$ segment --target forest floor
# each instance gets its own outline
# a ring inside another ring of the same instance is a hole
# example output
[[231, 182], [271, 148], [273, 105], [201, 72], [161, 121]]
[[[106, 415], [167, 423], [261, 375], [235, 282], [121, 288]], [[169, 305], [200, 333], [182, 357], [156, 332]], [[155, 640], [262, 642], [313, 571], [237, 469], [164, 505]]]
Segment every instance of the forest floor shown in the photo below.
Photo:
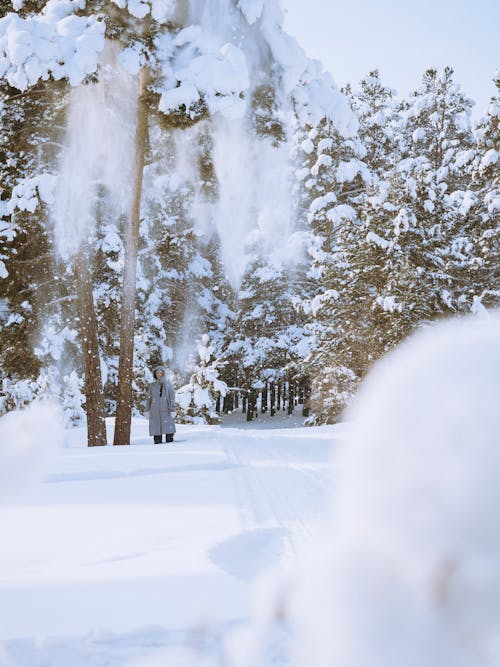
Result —
[[0, 667], [100, 667], [156, 665], [167, 667], [229, 664], [222, 659], [225, 637], [250, 617], [255, 584], [267, 569], [294, 566], [303, 548], [310, 542], [328, 505], [332, 478], [331, 450], [345, 426], [301, 428], [302, 419], [281, 414], [248, 423], [239, 412], [227, 417], [223, 426], [180, 426], [173, 444], [152, 445], [146, 420], [134, 419], [132, 447], [86, 448], [84, 429], [66, 431], [66, 447], [59, 451], [48, 473], [18, 499], [0, 508]]

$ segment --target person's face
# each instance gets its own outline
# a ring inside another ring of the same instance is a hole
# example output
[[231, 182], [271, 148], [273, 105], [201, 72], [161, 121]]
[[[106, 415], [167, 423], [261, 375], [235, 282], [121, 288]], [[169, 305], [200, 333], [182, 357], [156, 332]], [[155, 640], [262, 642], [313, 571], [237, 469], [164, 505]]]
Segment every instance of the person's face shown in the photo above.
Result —
[[163, 371], [159, 370], [158, 369], [155, 373], [156, 378], [159, 380], [161, 380], [162, 379], [164, 374]]

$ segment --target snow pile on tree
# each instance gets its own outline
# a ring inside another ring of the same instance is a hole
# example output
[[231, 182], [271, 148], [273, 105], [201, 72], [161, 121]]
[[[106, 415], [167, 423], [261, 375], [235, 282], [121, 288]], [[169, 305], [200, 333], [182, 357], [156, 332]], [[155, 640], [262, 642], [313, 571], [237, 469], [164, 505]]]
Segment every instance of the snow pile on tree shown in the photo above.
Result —
[[[207, 45], [207, 39], [200, 26], [189, 26], [178, 33], [172, 41], [173, 61], [168, 67], [171, 81], [176, 86], [163, 93], [160, 100], [159, 109], [166, 113], [174, 111], [182, 105], [188, 110], [194, 105], [204, 99], [210, 113], [222, 112], [234, 116], [241, 116], [245, 110], [243, 94], [248, 88], [250, 84], [245, 54], [236, 46], [230, 43], [226, 43], [214, 53]], [[163, 37], [163, 51], [161, 56], [164, 61], [169, 54], [165, 47], [165, 37]]]
[[85, 0], [50, 0], [39, 15], [23, 18], [12, 12], [0, 19], [0, 78], [5, 77], [10, 85], [22, 91], [35, 84], [41, 79], [46, 80], [51, 76], [56, 80], [68, 78], [72, 85], [77, 85], [96, 70], [98, 58], [104, 44], [105, 24], [95, 16], [76, 16], [74, 12], [85, 7]]
[[17, 209], [24, 211], [34, 212], [40, 203], [49, 205], [53, 203], [54, 199], [54, 192], [56, 177], [51, 174], [40, 174], [33, 177], [23, 179], [14, 187], [10, 201], [7, 204], [7, 212], [12, 213]]
[[181, 423], [206, 424], [220, 423], [220, 417], [216, 410], [216, 402], [219, 397], [224, 397], [227, 392], [227, 384], [219, 379], [220, 365], [213, 358], [215, 347], [208, 335], [204, 334], [197, 346], [197, 351], [199, 359], [192, 372], [189, 383], [180, 388], [176, 394], [177, 412], [177, 420]]
[[312, 664], [316, 667], [366, 665], [377, 667], [460, 667], [497, 665], [498, 629], [500, 618], [500, 537], [498, 532], [500, 455], [498, 398], [500, 394], [500, 312], [495, 312], [490, 318], [459, 320], [431, 327], [411, 338], [375, 367], [367, 379], [348, 418], [352, 423], [342, 449], [335, 460], [340, 472], [336, 477], [333, 513], [323, 532], [329, 537], [319, 546], [308, 571], [304, 574], [293, 615], [300, 638], [296, 665]]

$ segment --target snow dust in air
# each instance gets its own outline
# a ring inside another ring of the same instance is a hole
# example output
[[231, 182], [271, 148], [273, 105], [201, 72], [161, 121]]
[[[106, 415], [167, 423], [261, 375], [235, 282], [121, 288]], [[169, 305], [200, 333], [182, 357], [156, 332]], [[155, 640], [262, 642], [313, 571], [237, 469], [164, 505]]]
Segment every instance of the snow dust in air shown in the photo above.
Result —
[[18, 498], [43, 476], [53, 462], [57, 451], [63, 446], [64, 430], [64, 424], [62, 411], [57, 405], [48, 403], [32, 403], [29, 407], [22, 410], [12, 411], [0, 419], [0, 501], [7, 502]]
[[96, 224], [101, 198], [106, 201], [106, 208], [114, 213], [117, 221], [121, 216], [130, 215], [132, 174], [134, 163], [134, 137], [137, 101], [137, 78], [129, 74], [119, 63], [117, 45], [107, 42], [101, 56], [97, 82], [75, 87], [71, 90], [65, 142], [58, 175], [53, 217], [57, 250], [63, 259], [69, 259], [95, 234]]
[[[256, 23], [250, 24], [243, 15], [241, 7], [228, 0], [222, 0], [215, 5], [204, 0], [191, 0], [189, 4], [189, 19], [193, 24], [201, 26], [204, 46], [223, 51], [231, 46], [235, 67], [233, 76], [239, 79], [239, 86], [245, 89], [245, 95], [221, 102], [217, 113], [213, 114], [211, 129], [213, 151], [212, 156], [217, 183], [217, 199], [210, 205], [198, 206], [196, 224], [205, 231], [211, 227], [217, 233], [221, 246], [221, 258], [228, 278], [234, 287], [238, 287], [249, 262], [257, 256], [263, 256], [278, 264], [297, 261], [296, 243], [292, 252], [286, 252], [287, 241], [294, 232], [294, 215], [291, 185], [293, 166], [291, 154], [291, 100], [283, 89], [285, 78], [271, 76], [274, 59], [267, 41]], [[279, 118], [283, 125], [283, 135], [279, 143], [270, 137], [259, 137], [253, 125], [252, 113], [253, 95], [261, 84], [269, 85], [274, 89], [280, 109]], [[193, 151], [186, 146], [185, 154]], [[280, 19], [279, 15], [275, 21], [277, 27]], [[211, 75], [208, 68], [204, 76]], [[275, 19], [271, 16], [268, 23]]]

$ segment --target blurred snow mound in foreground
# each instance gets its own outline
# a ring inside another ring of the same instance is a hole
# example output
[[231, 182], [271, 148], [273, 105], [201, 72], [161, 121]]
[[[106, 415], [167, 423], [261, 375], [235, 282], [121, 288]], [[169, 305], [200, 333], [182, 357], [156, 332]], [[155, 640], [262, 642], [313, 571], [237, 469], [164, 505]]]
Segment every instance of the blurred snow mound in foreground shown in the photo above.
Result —
[[4, 501], [18, 495], [34, 481], [42, 476], [48, 468], [58, 448], [63, 446], [64, 434], [64, 425], [62, 412], [59, 407], [51, 404], [34, 403], [25, 409], [11, 412], [0, 419], [0, 501]]
[[302, 578], [292, 614], [299, 638], [295, 665], [351, 667], [366, 665], [373, 667], [453, 667], [498, 664], [500, 613], [500, 531], [497, 520], [500, 513], [500, 312], [487, 319], [462, 319], [429, 327], [415, 335], [379, 363], [368, 376], [348, 417], [353, 425], [336, 460], [340, 470], [332, 515], [324, 528], [325, 540], [317, 548]]

